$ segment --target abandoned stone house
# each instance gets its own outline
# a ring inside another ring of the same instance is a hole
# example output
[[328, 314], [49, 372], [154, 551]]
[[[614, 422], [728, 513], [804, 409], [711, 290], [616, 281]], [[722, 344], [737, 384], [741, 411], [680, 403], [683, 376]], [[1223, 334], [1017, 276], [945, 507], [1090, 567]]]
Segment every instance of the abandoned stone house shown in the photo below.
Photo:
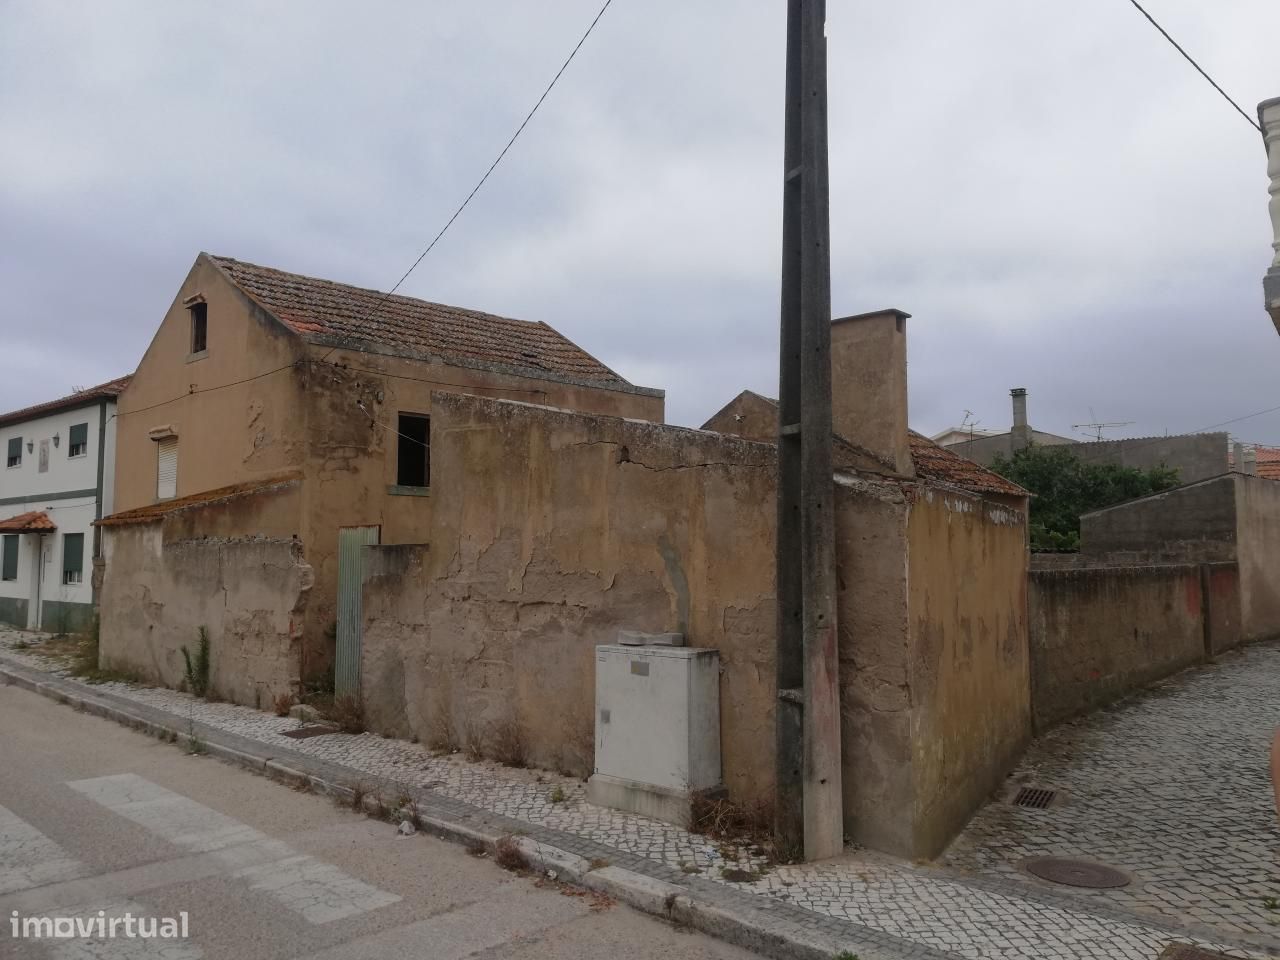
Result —
[[[775, 605], [776, 406], [746, 393], [700, 430], [553, 409], [542, 405], [438, 393], [433, 402], [433, 443], [439, 455], [430, 534], [420, 545], [370, 546], [363, 603], [360, 688], [371, 730], [430, 741], [440, 729], [514, 725], [533, 763], [585, 775], [592, 771], [595, 649], [625, 630], [681, 633], [692, 646], [719, 651], [719, 751], [724, 786], [739, 803], [767, 802], [772, 793]], [[836, 472], [845, 813], [847, 834], [874, 848], [911, 856], [933, 856], [1002, 779], [1031, 735], [1024, 587], [1027, 567], [1025, 490], [907, 430], [905, 313], [887, 311], [834, 322]]]
[[[221, 694], [246, 704], [263, 703], [333, 669], [337, 649], [353, 650], [350, 633], [358, 628], [363, 544], [426, 541], [433, 516], [432, 394], [445, 389], [529, 401], [595, 414], [662, 420], [663, 392], [633, 385], [544, 323], [520, 321], [300, 276], [202, 253], [186, 276], [119, 402], [114, 513], [102, 521], [105, 563], [101, 572], [101, 656], [105, 665], [127, 666], [171, 685], [182, 680], [182, 646], [194, 647], [199, 627], [207, 627], [215, 646], [213, 682]], [[353, 692], [357, 663], [337, 663], [337, 685]]]

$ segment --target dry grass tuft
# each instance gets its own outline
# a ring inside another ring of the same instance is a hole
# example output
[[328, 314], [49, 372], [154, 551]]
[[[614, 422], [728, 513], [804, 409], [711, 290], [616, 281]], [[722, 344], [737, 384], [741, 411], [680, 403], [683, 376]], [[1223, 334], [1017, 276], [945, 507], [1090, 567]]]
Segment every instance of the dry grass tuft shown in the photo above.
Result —
[[495, 862], [504, 869], [518, 873], [527, 871], [531, 866], [526, 855], [520, 847], [515, 837], [509, 835], [501, 838], [495, 843], [494, 854]]
[[362, 705], [358, 697], [348, 694], [335, 697], [332, 708], [328, 711], [328, 718], [337, 724], [340, 730], [345, 733], [356, 734], [363, 733], [366, 729]]
[[527, 766], [527, 747], [523, 731], [514, 718], [506, 718], [492, 724], [489, 731], [488, 745], [491, 757], [506, 766], [521, 768]]
[[764, 800], [749, 804], [739, 804], [721, 796], [715, 796], [700, 791], [693, 796], [691, 806], [691, 830], [723, 843], [748, 845], [768, 852], [772, 845], [773, 815], [772, 804]]
[[287, 717], [290, 711], [295, 704], [296, 700], [295, 695], [291, 692], [285, 692], [274, 695], [273, 707], [275, 715], [279, 717]]

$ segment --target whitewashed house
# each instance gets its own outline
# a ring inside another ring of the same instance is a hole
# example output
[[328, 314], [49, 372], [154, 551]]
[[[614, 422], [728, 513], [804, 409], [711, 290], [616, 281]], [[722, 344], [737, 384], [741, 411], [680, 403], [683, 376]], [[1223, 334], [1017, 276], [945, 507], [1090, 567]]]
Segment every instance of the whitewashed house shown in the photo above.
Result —
[[20, 627], [62, 633], [81, 629], [91, 621], [93, 611], [92, 562], [98, 551], [98, 536], [94, 521], [112, 512], [117, 398], [131, 378], [124, 377], [48, 402], [0, 415], [0, 453], [6, 458], [0, 472], [0, 622]]

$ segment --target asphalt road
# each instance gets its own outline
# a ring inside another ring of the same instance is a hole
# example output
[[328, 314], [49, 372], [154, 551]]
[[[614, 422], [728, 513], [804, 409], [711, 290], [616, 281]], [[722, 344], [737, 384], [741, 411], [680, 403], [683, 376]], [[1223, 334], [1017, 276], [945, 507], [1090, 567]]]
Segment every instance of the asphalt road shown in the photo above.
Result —
[[[400, 838], [395, 829], [313, 796], [87, 715], [12, 686], [0, 686], [0, 957], [58, 960], [262, 960], [306, 957], [310, 960], [459, 960], [464, 957], [561, 958], [749, 960], [754, 955], [543, 879], [517, 876], [456, 846], [422, 834]], [[160, 932], [165, 918], [180, 922], [185, 911], [188, 937], [129, 939], [127, 914]], [[35, 918], [58, 919], [70, 937], [27, 937]]]

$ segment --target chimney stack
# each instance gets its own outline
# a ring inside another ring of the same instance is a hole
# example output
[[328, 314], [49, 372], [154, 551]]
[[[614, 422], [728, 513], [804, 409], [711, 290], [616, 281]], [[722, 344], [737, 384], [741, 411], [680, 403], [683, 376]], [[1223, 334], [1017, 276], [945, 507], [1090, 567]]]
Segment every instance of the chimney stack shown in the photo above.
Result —
[[886, 310], [840, 318], [833, 321], [831, 333], [833, 432], [869, 454], [891, 471], [904, 476], [914, 476], [908, 441], [906, 339], [905, 324], [910, 314], [891, 308]]
[[1014, 452], [1029, 447], [1031, 443], [1031, 429], [1028, 423], [1027, 410], [1027, 390], [1022, 387], [1016, 387], [1011, 390], [1013, 413], [1013, 424], [1010, 432], [1011, 438], [1011, 448]]
[[1264, 279], [1264, 297], [1267, 310], [1280, 334], [1280, 97], [1264, 101], [1258, 106], [1258, 114], [1268, 156], [1269, 191], [1270, 197], [1269, 208], [1273, 231], [1273, 246], [1275, 257]]

